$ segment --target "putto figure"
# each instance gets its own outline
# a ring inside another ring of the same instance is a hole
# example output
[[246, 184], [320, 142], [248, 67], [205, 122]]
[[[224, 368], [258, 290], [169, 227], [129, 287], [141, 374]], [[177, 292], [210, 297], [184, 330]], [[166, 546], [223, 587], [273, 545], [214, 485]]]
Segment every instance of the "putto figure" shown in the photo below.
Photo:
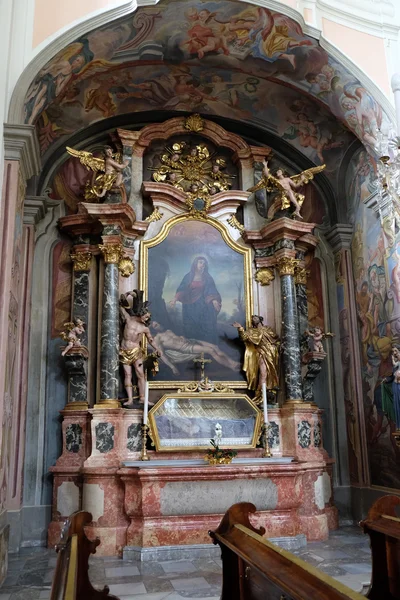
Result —
[[62, 352], [61, 355], [64, 356], [74, 347], [82, 347], [80, 336], [85, 332], [84, 326], [84, 322], [80, 318], [76, 318], [73, 322], [64, 323], [64, 327], [66, 328], [66, 331], [61, 332], [60, 336], [63, 340], [67, 342], [67, 345]]
[[[147, 357], [142, 346], [143, 334], [156, 352], [156, 356], [161, 357], [161, 353], [156, 346], [152, 336], [148, 327], [150, 321], [151, 315], [148, 309], [148, 302], [143, 302], [143, 291], [138, 290], [134, 290], [126, 294], [122, 294], [120, 300], [120, 314], [124, 324], [121, 347], [119, 353], [125, 376], [124, 383], [128, 397], [128, 401], [124, 403], [124, 406], [133, 406], [133, 395], [132, 376], [134, 367], [137, 379], [139, 394], [139, 402], [144, 404], [145, 394], [145, 376], [143, 364], [143, 359]], [[128, 299], [129, 295], [132, 299], [132, 308]]]
[[257, 390], [265, 382], [267, 390], [273, 390], [279, 388], [279, 352], [280, 342], [278, 337], [272, 328], [263, 325], [263, 317], [257, 315], [252, 315], [252, 327], [246, 330], [237, 322], [233, 322], [233, 326], [237, 328], [241, 340], [245, 343], [246, 347], [243, 368], [246, 374], [249, 390]]
[[335, 335], [329, 332], [325, 333], [323, 331], [318, 325], [312, 331], [308, 329], [305, 331], [305, 335], [309, 337], [309, 347], [310, 351], [320, 353], [326, 353], [323, 345], [322, 340]]
[[109, 146], [104, 146], [104, 158], [93, 157], [93, 154], [87, 151], [81, 151], [66, 147], [69, 154], [79, 159], [81, 163], [89, 170], [93, 171], [92, 180], [86, 184], [84, 196], [86, 201], [90, 202], [97, 201], [105, 196], [108, 191], [115, 190], [120, 190], [123, 186], [123, 177], [122, 172], [129, 164], [128, 160], [121, 162], [121, 158], [120, 154], [114, 154], [113, 149]]
[[268, 165], [268, 161], [264, 160], [263, 176], [259, 182], [254, 186], [248, 189], [249, 192], [255, 192], [262, 189], [265, 189], [270, 192], [276, 189], [278, 192], [278, 198], [281, 204], [280, 209], [283, 210], [290, 207], [291, 203], [295, 208], [294, 215], [302, 219], [300, 212], [305, 196], [296, 191], [313, 179], [315, 174], [319, 173], [324, 170], [326, 165], [317, 166], [304, 171], [301, 173], [290, 177], [285, 174], [282, 169], [278, 169], [275, 176], [271, 174]]

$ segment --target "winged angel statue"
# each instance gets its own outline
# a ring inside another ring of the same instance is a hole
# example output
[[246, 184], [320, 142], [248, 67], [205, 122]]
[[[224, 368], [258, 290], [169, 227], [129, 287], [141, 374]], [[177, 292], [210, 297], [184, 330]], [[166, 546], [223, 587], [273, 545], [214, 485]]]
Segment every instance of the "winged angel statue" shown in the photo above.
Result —
[[114, 155], [112, 148], [109, 146], [104, 146], [104, 158], [94, 157], [92, 153], [87, 151], [82, 151], [67, 147], [66, 148], [69, 154], [79, 159], [82, 165], [93, 172], [91, 180], [87, 182], [84, 194], [85, 200], [89, 202], [97, 201], [105, 196], [106, 193], [112, 189], [120, 189], [122, 186], [123, 178], [122, 171], [130, 164], [128, 160], [121, 162], [121, 156], [118, 154]]
[[[304, 201], [305, 196], [295, 191], [313, 179], [315, 174], [319, 173], [325, 169], [326, 164], [311, 168], [291, 177], [285, 175], [282, 169], [278, 169], [275, 176], [271, 174], [268, 166], [268, 162], [265, 159], [263, 162], [264, 166], [262, 179], [256, 185], [248, 189], [249, 192], [255, 192], [262, 189], [269, 191], [278, 190], [278, 199], [281, 204], [281, 210], [289, 208], [292, 203], [295, 208], [294, 215], [301, 218], [300, 210]], [[276, 212], [277, 208], [273, 211]]]

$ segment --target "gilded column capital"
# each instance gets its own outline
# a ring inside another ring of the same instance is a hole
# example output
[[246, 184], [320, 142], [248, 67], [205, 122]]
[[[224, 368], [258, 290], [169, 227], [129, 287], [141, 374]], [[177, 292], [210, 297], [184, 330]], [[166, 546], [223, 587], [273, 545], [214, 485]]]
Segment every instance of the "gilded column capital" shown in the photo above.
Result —
[[295, 285], [299, 284], [306, 285], [307, 283], [307, 278], [310, 273], [310, 271], [303, 267], [297, 266], [295, 268]]
[[107, 244], [99, 244], [99, 248], [103, 255], [106, 264], [119, 263], [123, 255], [123, 251], [122, 244], [118, 243], [111, 243]]
[[294, 275], [296, 268], [300, 260], [288, 256], [284, 256], [277, 260], [277, 265], [279, 272], [280, 276], [287, 275]]
[[70, 256], [73, 263], [73, 268], [74, 272], [85, 271], [90, 271], [90, 265], [92, 257], [92, 252], [83, 252], [77, 251], [79, 252], [70, 252]]
[[262, 286], [270, 285], [273, 280], [275, 279], [275, 275], [273, 269], [267, 267], [263, 267], [263, 268], [258, 269], [255, 276], [255, 280]]

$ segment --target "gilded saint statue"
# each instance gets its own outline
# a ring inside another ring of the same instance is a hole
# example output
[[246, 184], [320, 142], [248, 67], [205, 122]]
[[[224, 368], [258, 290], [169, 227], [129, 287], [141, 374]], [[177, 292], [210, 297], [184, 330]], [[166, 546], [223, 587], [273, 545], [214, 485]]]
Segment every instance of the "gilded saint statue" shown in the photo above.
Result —
[[267, 390], [273, 390], [279, 387], [279, 352], [280, 342], [278, 337], [271, 327], [263, 325], [263, 317], [256, 315], [252, 315], [252, 327], [246, 330], [237, 322], [232, 325], [237, 328], [241, 340], [245, 343], [246, 347], [243, 368], [246, 374], [249, 390], [255, 390], [260, 388], [265, 382]]
[[[124, 372], [124, 383], [128, 397], [128, 401], [124, 403], [124, 406], [129, 407], [133, 405], [133, 391], [132, 376], [134, 368], [136, 374], [139, 392], [139, 402], [144, 404], [145, 392], [145, 376], [143, 362], [146, 357], [146, 353], [142, 345], [143, 335], [156, 352], [156, 356], [161, 357], [161, 353], [155, 343], [148, 327], [150, 321], [151, 315], [148, 309], [148, 302], [143, 302], [143, 291], [137, 290], [121, 295], [120, 302], [120, 312], [121, 318], [124, 324], [121, 346], [119, 351], [120, 361], [123, 366]], [[128, 299], [130, 295], [132, 299], [132, 308]]]
[[255, 192], [262, 189], [265, 189], [270, 192], [276, 189], [278, 192], [278, 198], [281, 204], [281, 210], [289, 208], [291, 203], [295, 208], [294, 215], [302, 219], [300, 212], [305, 196], [296, 191], [313, 179], [315, 174], [319, 173], [324, 170], [326, 165], [317, 166], [306, 170], [296, 175], [290, 177], [286, 175], [282, 169], [277, 170], [275, 176], [270, 173], [267, 160], [263, 160], [263, 176], [259, 182], [254, 186], [248, 189], [249, 192]]
[[90, 202], [97, 201], [105, 196], [107, 192], [114, 190], [119, 191], [123, 185], [123, 176], [122, 172], [129, 164], [128, 160], [122, 162], [121, 157], [119, 153], [114, 154], [113, 149], [109, 146], [104, 146], [104, 158], [92, 156], [94, 155], [87, 151], [81, 151], [68, 147], [66, 148], [69, 154], [79, 159], [82, 165], [93, 172], [91, 181], [87, 182], [84, 195], [86, 201]]

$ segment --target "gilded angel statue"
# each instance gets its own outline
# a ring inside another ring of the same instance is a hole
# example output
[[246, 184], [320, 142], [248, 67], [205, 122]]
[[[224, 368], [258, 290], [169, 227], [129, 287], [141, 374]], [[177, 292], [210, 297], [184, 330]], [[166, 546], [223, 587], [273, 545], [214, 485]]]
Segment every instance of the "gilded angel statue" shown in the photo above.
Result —
[[68, 147], [66, 148], [69, 154], [79, 159], [81, 163], [89, 170], [93, 170], [93, 175], [91, 181], [86, 184], [84, 196], [86, 201], [98, 201], [99, 198], [103, 198], [107, 192], [113, 189], [118, 189], [122, 187], [123, 179], [122, 171], [128, 166], [129, 161], [119, 162], [119, 155], [114, 155], [113, 150], [110, 146], [104, 146], [104, 158], [98, 158], [93, 156], [91, 152], [78, 150]]
[[300, 210], [304, 201], [305, 196], [295, 191], [313, 179], [315, 174], [319, 173], [325, 169], [326, 165], [317, 166], [306, 170], [296, 175], [290, 177], [285, 175], [282, 169], [278, 169], [275, 176], [270, 173], [267, 160], [264, 160], [263, 178], [254, 186], [248, 189], [249, 192], [255, 192], [262, 189], [267, 189], [267, 191], [278, 190], [281, 203], [281, 210], [289, 208], [290, 204], [294, 204], [295, 210], [294, 215], [301, 218]]

